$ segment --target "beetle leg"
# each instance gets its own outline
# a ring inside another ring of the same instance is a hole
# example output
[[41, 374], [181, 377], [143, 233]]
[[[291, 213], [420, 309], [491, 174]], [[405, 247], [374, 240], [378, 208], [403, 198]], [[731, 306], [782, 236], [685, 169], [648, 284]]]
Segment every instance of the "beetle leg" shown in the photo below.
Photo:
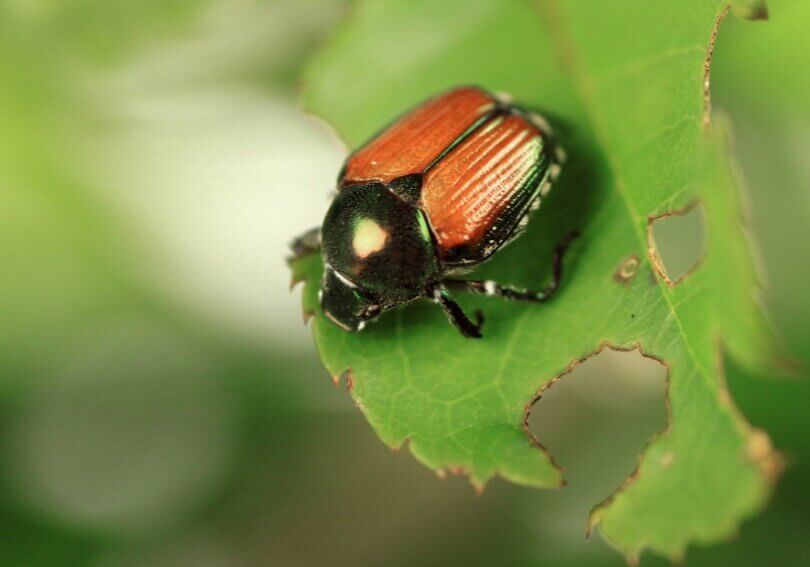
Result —
[[292, 255], [288, 257], [288, 263], [291, 263], [303, 257], [313, 253], [319, 251], [321, 247], [321, 236], [320, 227], [316, 227], [295, 238], [290, 244]]
[[431, 298], [442, 307], [451, 323], [459, 329], [463, 336], [470, 338], [482, 338], [481, 327], [483, 323], [483, 318], [480, 311], [476, 311], [476, 323], [473, 323], [467, 316], [457, 302], [455, 302], [444, 287], [437, 285], [430, 290]]
[[510, 300], [520, 301], [541, 302], [548, 300], [558, 288], [563, 275], [563, 257], [570, 244], [578, 235], [578, 231], [571, 231], [555, 248], [552, 259], [552, 280], [548, 286], [541, 290], [530, 290], [503, 285], [491, 280], [471, 280], [447, 279], [441, 282], [449, 287], [463, 290], [481, 295], [501, 297]]

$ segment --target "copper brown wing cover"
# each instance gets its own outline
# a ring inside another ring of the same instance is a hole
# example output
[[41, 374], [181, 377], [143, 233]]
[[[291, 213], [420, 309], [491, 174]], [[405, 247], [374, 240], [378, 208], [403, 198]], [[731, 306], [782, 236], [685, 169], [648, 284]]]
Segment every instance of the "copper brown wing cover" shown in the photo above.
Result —
[[363, 181], [379, 181], [385, 183], [406, 175], [422, 173], [445, 151], [471, 128], [481, 121], [494, 109], [496, 102], [491, 95], [476, 87], [464, 87], [447, 92], [429, 100], [398, 120], [347, 159], [341, 182], [342, 186]]
[[501, 114], [491, 118], [475, 130], [425, 173], [420, 205], [427, 215], [438, 243], [440, 256], [449, 261], [480, 261], [492, 253], [515, 229], [533, 200], [537, 198], [541, 181], [547, 173], [547, 154], [543, 136], [536, 126], [519, 114]]

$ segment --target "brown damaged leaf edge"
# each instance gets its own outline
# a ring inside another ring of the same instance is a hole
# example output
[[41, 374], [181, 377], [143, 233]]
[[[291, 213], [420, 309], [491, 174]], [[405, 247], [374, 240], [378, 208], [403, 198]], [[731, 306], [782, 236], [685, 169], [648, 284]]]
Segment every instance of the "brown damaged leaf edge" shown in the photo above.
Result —
[[339, 386], [341, 381], [345, 381], [347, 388], [350, 392], [353, 390], [354, 383], [353, 370], [350, 368], [340, 373], [342, 374], [332, 376], [332, 380], [335, 386]]
[[784, 460], [782, 454], [774, 449], [770, 437], [766, 432], [751, 425], [734, 402], [727, 385], [723, 355], [724, 350], [722, 340], [719, 336], [715, 341], [715, 371], [719, 378], [719, 390], [718, 395], [720, 402], [730, 410], [736, 422], [742, 427], [746, 440], [745, 454], [741, 456], [746, 460], [757, 465], [763, 478], [771, 489], [775, 487], [784, 469]]
[[[564, 376], [572, 372], [577, 365], [598, 354], [606, 347], [621, 351], [634, 349], [635, 347], [626, 348], [610, 346], [605, 341], [598, 350], [582, 358], [572, 361], [566, 368], [538, 390], [535, 396], [525, 406], [522, 428], [526, 435], [531, 446], [541, 451], [561, 474], [565, 469], [555, 462], [552, 456], [530, 429], [528, 421], [532, 406], [538, 401], [545, 390], [558, 381]], [[444, 480], [450, 474], [458, 476], [467, 476], [475, 492], [480, 497], [483, 493], [490, 479], [497, 476], [504, 477], [500, 470], [494, 470], [491, 478], [482, 483], [475, 480], [469, 468], [463, 465], [444, 465], [433, 470], [439, 479]], [[354, 384], [353, 370], [350, 368], [337, 375], [332, 376], [332, 380], [335, 386], [339, 386], [340, 382], [344, 381], [358, 408], [365, 413], [365, 405], [355, 396], [353, 388]], [[406, 437], [399, 445], [389, 445], [393, 452], [398, 452], [410, 441], [410, 437]], [[548, 488], [561, 488], [566, 486], [567, 482], [561, 476], [560, 485]]]
[[717, 16], [713, 25], [707, 50], [703, 65], [704, 69], [703, 88], [703, 114], [702, 121], [704, 132], [708, 133], [711, 128], [711, 104], [710, 81], [710, 73], [711, 63], [715, 48], [716, 40], [720, 26], [731, 9], [731, 4], [727, 4], [722, 8]]
[[[665, 403], [667, 412], [667, 423], [664, 429], [659, 433], [647, 444], [639, 457], [639, 463], [648, 445], [653, 442], [662, 434], [669, 429], [671, 422], [671, 411], [669, 399], [669, 365], [659, 358], [653, 355], [644, 352], [639, 342], [624, 346], [614, 345], [607, 341], [603, 341], [597, 349], [578, 359], [572, 361], [565, 369], [539, 388], [534, 397], [526, 405], [524, 411], [524, 417], [522, 426], [533, 446], [544, 452], [554, 466], [562, 473], [565, 469], [555, 462], [548, 450], [544, 447], [530, 429], [529, 422], [531, 412], [533, 407], [542, 397], [546, 390], [574, 371], [576, 367], [608, 349], [618, 352], [631, 352], [637, 349], [643, 357], [659, 362], [667, 370]], [[567, 486], [566, 480], [562, 478], [559, 487]], [[585, 534], [589, 537], [591, 530], [590, 524]], [[632, 477], [637, 473], [635, 472], [630, 476]]]
[[[655, 272], [669, 287], [674, 287], [682, 282], [693, 274], [701, 267], [704, 262], [708, 248], [708, 244], [704, 243], [703, 248], [703, 252], [696, 262], [683, 274], [674, 281], [669, 277], [664, 263], [658, 251], [654, 236], [654, 224], [659, 221], [675, 216], [684, 216], [700, 207], [704, 207], [702, 201], [698, 199], [679, 209], [665, 212], [659, 215], [649, 216], [647, 224], [647, 234], [648, 256]], [[706, 241], [709, 237], [709, 232], [707, 228], [704, 232]], [[705, 221], [706, 217], [705, 208], [702, 217]]]
[[[529, 429], [529, 419], [532, 408], [541, 398], [545, 392], [564, 377], [568, 375], [579, 365], [609, 349], [618, 352], [631, 352], [637, 349], [641, 355], [662, 365], [666, 370], [665, 384], [666, 388], [665, 401], [667, 420], [664, 428], [650, 439], [638, 457], [636, 467], [633, 473], [624, 481], [622, 485], [607, 498], [593, 509], [590, 515], [586, 532], [586, 537], [590, 537], [592, 530], [598, 522], [595, 513], [599, 508], [606, 506], [614, 499], [617, 494], [628, 486], [638, 477], [640, 464], [646, 452], [648, 447], [671, 428], [672, 418], [671, 406], [669, 394], [670, 365], [662, 359], [643, 350], [639, 341], [628, 345], [615, 345], [603, 340], [598, 349], [582, 357], [573, 361], [561, 372], [548, 382], [539, 388], [534, 398], [526, 405], [524, 413], [523, 428], [532, 441], [534, 445], [548, 455], [553, 465], [561, 471], [565, 470], [555, 462], [544, 447]], [[561, 486], [565, 485], [564, 479]]]
[[[620, 493], [624, 491], [640, 477], [640, 468], [648, 450], [651, 446], [670, 431], [672, 426], [672, 411], [670, 395], [670, 384], [671, 368], [670, 364], [660, 357], [644, 351], [639, 341], [628, 346], [615, 346], [603, 341], [599, 349], [583, 360], [599, 354], [607, 348], [620, 352], [630, 352], [637, 350], [643, 357], [658, 363], [666, 369], [665, 382], [665, 392], [664, 403], [666, 411], [666, 422], [664, 428], [653, 436], [645, 445], [637, 458], [634, 470], [610, 495], [592, 509], [589, 515], [586, 531], [586, 538], [590, 538], [592, 533], [601, 520], [599, 512], [610, 505]], [[627, 560], [630, 565], [638, 565], [639, 555], [626, 555]], [[602, 538], [621, 553], [625, 555], [625, 551], [617, 547], [608, 538]], [[670, 462], [674, 462], [678, 455], [670, 452], [666, 456]]]
[[469, 468], [462, 466], [455, 466], [449, 465], [438, 468], [434, 471], [440, 480], [444, 480], [448, 477], [448, 473], [458, 476], [467, 476], [469, 479], [477, 496], [479, 497], [483, 495], [485, 487], [486, 486], [473, 480]]

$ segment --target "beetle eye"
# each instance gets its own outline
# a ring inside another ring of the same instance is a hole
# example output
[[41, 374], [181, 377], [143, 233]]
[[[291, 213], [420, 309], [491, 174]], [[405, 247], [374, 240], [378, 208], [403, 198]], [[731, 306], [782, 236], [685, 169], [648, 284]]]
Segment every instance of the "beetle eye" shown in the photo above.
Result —
[[381, 309], [380, 305], [374, 304], [367, 307], [363, 310], [361, 314], [361, 318], [366, 319], [371, 319], [375, 317], [381, 313]]

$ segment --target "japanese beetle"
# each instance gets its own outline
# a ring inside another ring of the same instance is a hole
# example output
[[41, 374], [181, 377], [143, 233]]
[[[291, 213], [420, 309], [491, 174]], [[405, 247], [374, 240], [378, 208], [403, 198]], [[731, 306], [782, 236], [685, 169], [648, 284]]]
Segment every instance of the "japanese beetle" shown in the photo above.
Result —
[[447, 292], [452, 288], [514, 300], [541, 302], [552, 296], [562, 278], [562, 255], [574, 234], [558, 244], [553, 257], [552, 281], [544, 290], [524, 290], [489, 281], [464, 280], [450, 277], [483, 262], [520, 234], [532, 210], [536, 209], [559, 173], [565, 155], [556, 144], [545, 120], [481, 89], [463, 86], [432, 98], [401, 117], [349, 157], [338, 178], [338, 190], [320, 229], [314, 229], [292, 242], [294, 258], [323, 248], [324, 274], [320, 292], [321, 307], [329, 319], [346, 331], [359, 331], [380, 313], [421, 297], [431, 298], [443, 308], [452, 323], [467, 337], [481, 337], [481, 317], [474, 324]]

